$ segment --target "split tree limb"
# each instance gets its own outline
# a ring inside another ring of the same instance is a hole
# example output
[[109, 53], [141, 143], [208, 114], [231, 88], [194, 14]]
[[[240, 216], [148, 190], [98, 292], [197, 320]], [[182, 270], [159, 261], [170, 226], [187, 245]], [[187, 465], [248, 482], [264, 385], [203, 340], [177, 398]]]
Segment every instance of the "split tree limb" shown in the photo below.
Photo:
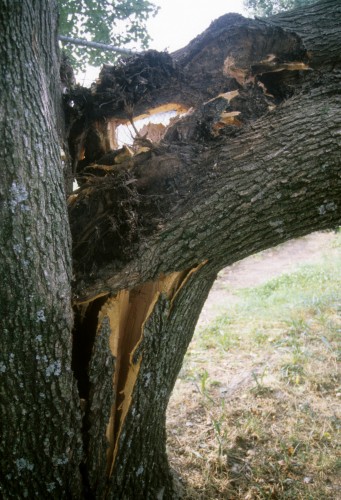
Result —
[[[323, 4], [324, 23], [330, 23], [334, 58], [332, 72], [325, 36], [318, 29], [317, 6], [306, 9], [306, 26], [300, 18], [300, 37], [295, 31], [295, 18], [284, 15], [286, 31], [280, 27], [281, 16], [265, 21], [245, 19], [238, 15], [227, 15], [214, 22], [208, 30], [172, 57], [152, 52], [133, 58], [122, 67], [104, 68], [95, 94], [87, 96], [90, 111], [97, 121], [124, 120], [127, 102], [137, 115], [172, 102], [193, 111], [171, 127], [158, 147], [106, 169], [91, 167], [91, 175], [70, 207], [77, 275], [76, 296], [81, 302], [106, 291], [111, 292], [155, 278], [159, 274], [187, 268], [206, 259], [215, 259], [220, 267], [265, 247], [299, 235], [303, 230], [299, 214], [310, 221], [305, 227], [304, 232], [338, 225], [340, 213], [340, 192], [338, 139], [340, 98], [338, 93], [341, 46], [340, 28], [341, 22], [341, 6], [333, 0], [325, 0]], [[257, 231], [268, 233], [267, 224], [274, 228], [267, 237], [258, 238], [254, 223], [255, 216], [258, 222]], [[251, 229], [256, 241], [240, 246]], [[292, 199], [295, 203], [297, 224], [291, 215]], [[207, 229], [197, 218], [204, 210]], [[319, 206], [336, 207], [319, 215]], [[105, 149], [99, 149], [97, 165]], [[311, 215], [305, 212], [310, 199]], [[221, 249], [219, 258], [215, 255], [217, 247]], [[153, 254], [153, 267], [147, 264]], [[90, 276], [89, 265], [96, 266]], [[321, 167], [327, 160], [329, 168]], [[322, 191], [322, 185], [331, 187]], [[185, 244], [186, 252], [179, 250]]]
[[[74, 112], [69, 140], [81, 188], [69, 201], [74, 254], [74, 298], [76, 318], [74, 350], [75, 370], [81, 396], [87, 401], [84, 430], [85, 456], [91, 489], [105, 498], [176, 498], [165, 452], [165, 411], [175, 380], [202, 306], [217, 273], [221, 268], [253, 253], [316, 230], [333, 228], [341, 223], [340, 131], [341, 127], [341, 5], [335, 0], [325, 0], [319, 4], [305, 8], [300, 19], [289, 13], [265, 21], [245, 19], [237, 15], [223, 16], [186, 47], [172, 55], [151, 51], [131, 58], [116, 67], [103, 67], [98, 85], [91, 91], [76, 91], [71, 96]], [[154, 111], [174, 108], [186, 113], [169, 126], [162, 140], [131, 155], [124, 149], [113, 148], [110, 134], [118, 125]], [[324, 30], [319, 30], [319, 16], [323, 16]]]

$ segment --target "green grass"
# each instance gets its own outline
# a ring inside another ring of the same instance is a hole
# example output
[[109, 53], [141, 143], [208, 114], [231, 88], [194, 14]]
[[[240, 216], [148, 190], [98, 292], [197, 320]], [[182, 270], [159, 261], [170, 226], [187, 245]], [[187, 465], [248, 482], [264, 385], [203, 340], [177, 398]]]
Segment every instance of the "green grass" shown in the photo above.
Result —
[[[257, 287], [240, 290], [238, 303], [230, 307], [206, 327], [197, 330], [184, 363], [181, 382], [196, 386], [185, 420], [196, 420], [190, 435], [185, 425], [183, 431], [177, 427], [174, 449], [185, 448], [180, 458], [171, 459], [174, 467], [187, 481], [184, 499], [288, 499], [317, 500], [327, 498], [341, 498], [339, 479], [341, 472], [340, 412], [341, 378], [340, 363], [341, 357], [341, 251], [332, 257], [324, 256], [316, 265], [304, 265], [291, 274], [284, 274]], [[239, 378], [245, 381], [225, 398], [223, 390]], [[333, 247], [341, 249], [341, 233], [335, 236]]]
[[341, 251], [340, 256], [334, 260], [327, 258], [317, 265], [305, 265], [292, 274], [284, 274], [277, 278], [270, 280], [263, 285], [253, 288], [240, 290], [238, 294], [240, 298], [240, 302], [215, 319], [208, 327], [199, 330], [197, 337], [199, 344], [204, 348], [221, 348], [224, 352], [238, 347], [246, 342], [261, 345], [276, 340], [284, 345], [298, 346], [300, 337], [313, 334], [318, 335], [317, 329], [322, 328], [326, 334], [324, 338], [334, 340], [340, 335], [339, 324], [333, 320], [333, 315], [340, 315], [341, 309]]

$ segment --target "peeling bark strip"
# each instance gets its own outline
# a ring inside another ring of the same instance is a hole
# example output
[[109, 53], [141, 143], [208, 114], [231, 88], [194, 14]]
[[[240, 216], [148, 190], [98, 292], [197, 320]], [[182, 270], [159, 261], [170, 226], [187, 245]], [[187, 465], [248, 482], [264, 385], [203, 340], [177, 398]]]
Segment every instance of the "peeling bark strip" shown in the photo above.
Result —
[[145, 284], [129, 292], [125, 291], [119, 292], [118, 296], [109, 301], [109, 307], [113, 303], [119, 307], [119, 312], [111, 316], [112, 331], [109, 342], [114, 356], [117, 360], [117, 368], [114, 379], [114, 387], [117, 395], [115, 405], [112, 409], [111, 418], [107, 430], [107, 434], [111, 448], [108, 457], [109, 468], [111, 477], [117, 453], [118, 443], [127, 415], [132, 403], [132, 395], [139, 372], [142, 360], [142, 346], [144, 338], [144, 328], [161, 296], [166, 297], [169, 304], [170, 311], [176, 297], [191, 276], [202, 267], [202, 264], [188, 272], [177, 272], [167, 276], [161, 277], [159, 281]]

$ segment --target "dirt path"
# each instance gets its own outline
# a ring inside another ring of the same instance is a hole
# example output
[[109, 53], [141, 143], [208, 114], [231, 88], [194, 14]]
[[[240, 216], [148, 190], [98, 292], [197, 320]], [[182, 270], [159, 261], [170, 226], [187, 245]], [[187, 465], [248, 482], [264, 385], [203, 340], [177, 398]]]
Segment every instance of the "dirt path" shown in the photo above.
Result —
[[198, 327], [208, 323], [216, 316], [222, 312], [227, 304], [238, 302], [238, 296], [233, 292], [237, 289], [256, 286], [284, 273], [289, 273], [295, 271], [301, 264], [310, 264], [319, 260], [324, 252], [333, 252], [332, 242], [335, 235], [331, 232], [316, 232], [302, 238], [289, 241], [276, 247], [251, 256], [224, 269], [219, 273], [216, 281], [211, 290], [198, 322]]

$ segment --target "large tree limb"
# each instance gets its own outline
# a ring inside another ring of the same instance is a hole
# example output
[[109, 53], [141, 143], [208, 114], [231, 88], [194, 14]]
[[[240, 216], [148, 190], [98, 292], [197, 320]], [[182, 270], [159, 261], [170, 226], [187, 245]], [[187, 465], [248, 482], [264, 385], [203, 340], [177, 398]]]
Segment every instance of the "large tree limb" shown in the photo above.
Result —
[[[113, 292], [154, 278], [159, 274], [187, 268], [206, 259], [214, 259], [220, 267], [260, 249], [313, 230], [332, 227], [340, 222], [339, 132], [340, 124], [339, 68], [341, 51], [335, 50], [331, 69], [330, 55], [325, 38], [331, 33], [333, 47], [338, 46], [341, 15], [340, 6], [330, 0], [323, 2], [324, 21], [331, 24], [326, 36], [316, 29], [318, 7], [305, 10], [305, 23], [299, 18], [301, 39], [294, 31], [296, 16], [277, 16], [269, 22], [247, 20], [235, 15], [224, 16], [186, 48], [174, 55], [178, 65], [169, 80], [170, 70], [166, 69], [164, 86], [155, 89], [156, 100], [151, 103], [160, 105], [175, 100], [183, 106], [196, 105], [192, 114], [176, 123], [169, 131], [161, 144], [112, 168], [106, 177], [89, 179], [71, 206], [71, 221], [73, 229], [77, 280], [75, 289], [77, 302], [102, 293]], [[99, 104], [99, 100], [107, 97], [103, 87], [115, 79], [116, 69], [104, 71], [93, 101], [93, 108], [108, 118], [124, 116], [124, 104]], [[128, 92], [126, 97], [132, 108], [135, 104], [139, 113], [147, 110], [151, 100], [147, 90], [138, 102], [138, 95]], [[190, 89], [196, 88], [190, 99], [184, 82], [190, 81]], [[281, 19], [291, 33], [271, 24], [280, 25]], [[275, 97], [267, 96], [263, 85], [269, 88]], [[131, 63], [134, 70], [137, 63], [134, 58]], [[153, 267], [148, 263], [153, 254]], [[220, 92], [225, 96], [214, 99]], [[327, 60], [329, 71], [324, 67]]]
[[[257, 251], [315, 230], [333, 228], [341, 222], [341, 195], [340, 154], [341, 8], [336, 0], [326, 0], [301, 12], [302, 18], [285, 13], [269, 20], [246, 20], [236, 15], [222, 16], [202, 35], [172, 56], [150, 52], [128, 60], [120, 66], [103, 68], [98, 85], [90, 92], [77, 91], [70, 97], [78, 114], [70, 130], [70, 144], [80, 189], [69, 201], [74, 255], [74, 297], [76, 320], [74, 336], [74, 367], [81, 398], [85, 400], [84, 428], [85, 463], [90, 489], [102, 498], [129, 498], [139, 490], [138, 498], [175, 498], [165, 452], [165, 413], [169, 396], [203, 303], [219, 269]], [[160, 142], [152, 144], [147, 137], [139, 137], [133, 155], [128, 148], [117, 148], [111, 132], [120, 123], [129, 122], [154, 109], [175, 109], [188, 112], [168, 128]], [[318, 28], [322, 11], [325, 25], [323, 35]], [[332, 56], [325, 37], [333, 47]]]

